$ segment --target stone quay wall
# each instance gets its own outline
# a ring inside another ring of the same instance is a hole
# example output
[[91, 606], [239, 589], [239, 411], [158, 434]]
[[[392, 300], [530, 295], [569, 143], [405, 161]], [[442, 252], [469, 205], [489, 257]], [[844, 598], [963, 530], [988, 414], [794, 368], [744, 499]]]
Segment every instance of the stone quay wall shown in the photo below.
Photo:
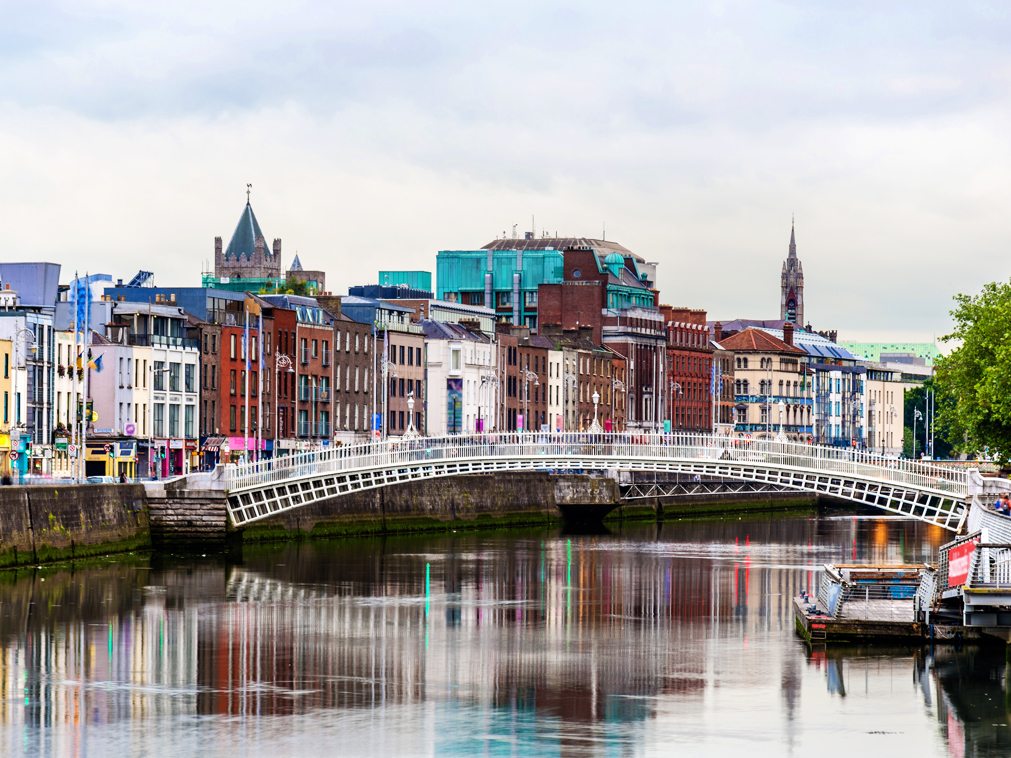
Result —
[[86, 484], [53, 486], [0, 486], [0, 567], [55, 561], [144, 548], [151, 544], [144, 486], [139, 484]]

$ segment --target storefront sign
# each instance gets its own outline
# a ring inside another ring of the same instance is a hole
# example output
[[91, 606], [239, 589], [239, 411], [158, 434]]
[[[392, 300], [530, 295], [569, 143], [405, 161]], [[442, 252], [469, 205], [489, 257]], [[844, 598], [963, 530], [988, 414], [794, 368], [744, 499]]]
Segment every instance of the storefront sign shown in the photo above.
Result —
[[136, 425], [133, 423], [127, 423], [124, 428], [124, 433], [129, 436], [132, 436], [136, 434]]
[[179, 449], [184, 449], [184, 440], [180, 439], [173, 439], [169, 441], [169, 448], [174, 450]]
[[[248, 447], [247, 444], [247, 439], [243, 437], [229, 437], [228, 441], [230, 449], [234, 451], [251, 450], [257, 450], [257, 441], [255, 437], [248, 437]], [[265, 441], [261, 440], [260, 450], [265, 449]]]
[[[55, 437], [55, 446], [56, 450], [61, 451], [67, 451], [68, 449], [69, 438], [65, 437]], [[2, 446], [1, 442], [0, 446]]]

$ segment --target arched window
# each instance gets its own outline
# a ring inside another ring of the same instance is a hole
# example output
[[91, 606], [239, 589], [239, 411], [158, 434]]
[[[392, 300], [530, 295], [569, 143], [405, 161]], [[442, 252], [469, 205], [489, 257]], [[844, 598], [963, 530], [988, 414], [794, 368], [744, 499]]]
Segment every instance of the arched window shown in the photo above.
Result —
[[759, 390], [759, 394], [761, 395], [765, 395], [766, 393], [766, 383], [765, 379], [760, 381]]
[[742, 363], [741, 358], [738, 357], [736, 360], [736, 366], [737, 370], [742, 368]]
[[743, 380], [743, 393], [744, 395], [748, 395], [750, 394], [749, 387], [749, 381], [747, 380]]
[[735, 394], [739, 395], [742, 394], [742, 384], [741, 380], [736, 380], [735, 383]]
[[780, 379], [779, 384], [779, 395], [782, 396], [783, 394], [784, 385], [784, 381]]
[[742, 359], [743, 361], [743, 369], [748, 369], [748, 360], [746, 357]]

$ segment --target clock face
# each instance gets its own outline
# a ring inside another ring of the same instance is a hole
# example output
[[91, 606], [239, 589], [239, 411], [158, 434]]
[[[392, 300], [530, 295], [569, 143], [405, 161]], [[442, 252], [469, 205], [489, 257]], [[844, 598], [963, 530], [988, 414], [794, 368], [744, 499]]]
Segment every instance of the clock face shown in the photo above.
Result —
[[573, 271], [573, 277], [577, 279], [581, 277], [581, 271], [577, 269]]

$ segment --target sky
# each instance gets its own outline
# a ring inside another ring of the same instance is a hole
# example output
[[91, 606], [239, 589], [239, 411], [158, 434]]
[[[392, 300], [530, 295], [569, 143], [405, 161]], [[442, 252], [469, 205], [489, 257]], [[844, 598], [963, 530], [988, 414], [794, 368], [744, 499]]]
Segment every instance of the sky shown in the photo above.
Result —
[[1011, 8], [1007, 3], [877, 2], [490, 2], [187, 2], [0, 2], [0, 255], [7, 260], [45, 260], [62, 264], [64, 282], [77, 270], [129, 278], [139, 269], [153, 270], [158, 286], [198, 286], [218, 235], [229, 241], [252, 183], [252, 204], [266, 237], [282, 239], [285, 268], [297, 250], [304, 267], [326, 271], [329, 291], [377, 281], [379, 269], [434, 269], [437, 250], [476, 248], [517, 229], [615, 240], [658, 265], [661, 302], [709, 310], [711, 318], [779, 318], [779, 273], [795, 216], [797, 244], [805, 275], [805, 316], [816, 329], [837, 329], [840, 339], [934, 340], [949, 331], [952, 296], [1011, 276], [1009, 243]]

